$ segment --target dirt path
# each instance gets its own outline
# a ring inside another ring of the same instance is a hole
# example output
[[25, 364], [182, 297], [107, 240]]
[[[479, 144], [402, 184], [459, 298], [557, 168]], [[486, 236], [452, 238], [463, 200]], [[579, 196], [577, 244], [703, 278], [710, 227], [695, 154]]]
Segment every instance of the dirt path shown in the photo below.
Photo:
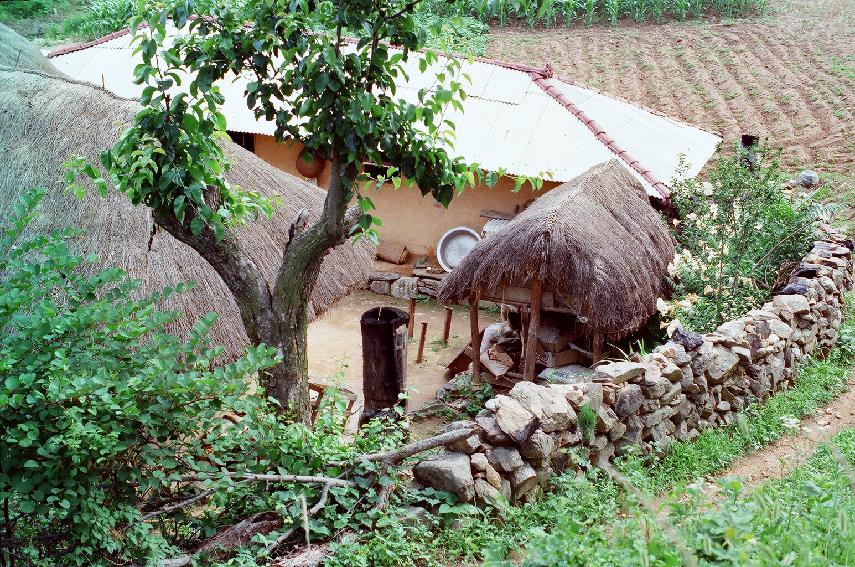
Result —
[[800, 422], [795, 433], [782, 438], [761, 449], [740, 458], [730, 467], [712, 478], [740, 477], [749, 489], [769, 480], [782, 478], [811, 457], [818, 447], [843, 429], [855, 427], [855, 373], [849, 377], [846, 391], [832, 402], [819, 410], [812, 416]]

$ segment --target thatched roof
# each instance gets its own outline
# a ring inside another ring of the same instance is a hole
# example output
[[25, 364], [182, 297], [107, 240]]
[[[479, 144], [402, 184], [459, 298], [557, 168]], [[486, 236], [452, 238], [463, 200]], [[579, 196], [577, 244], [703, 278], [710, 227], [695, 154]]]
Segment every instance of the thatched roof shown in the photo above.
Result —
[[[142, 281], [144, 291], [153, 291], [182, 282], [196, 281], [197, 289], [168, 301], [163, 307], [178, 309], [187, 314], [177, 331], [186, 330], [198, 316], [214, 311], [221, 316], [213, 333], [214, 342], [226, 346], [228, 356], [238, 353], [247, 341], [233, 298], [219, 277], [197, 253], [154, 225], [148, 208], [132, 206], [127, 197], [114, 191], [104, 200], [93, 191], [82, 201], [64, 194], [63, 163], [76, 154], [98, 163], [98, 153], [116, 142], [122, 125], [128, 123], [140, 107], [137, 102], [117, 97], [91, 85], [70, 81], [49, 65], [37, 50], [8, 28], [0, 26], [0, 212], [0, 218], [7, 218], [18, 196], [33, 187], [45, 187], [50, 190], [41, 207], [34, 230], [46, 230], [69, 226], [84, 229], [85, 235], [75, 244], [77, 253], [97, 254], [105, 264], [125, 269], [131, 277]], [[232, 165], [229, 181], [267, 195], [279, 194], [283, 202], [270, 220], [258, 220], [239, 230], [239, 241], [272, 283], [289, 225], [299, 209], [306, 207], [319, 217], [325, 192], [274, 167], [232, 143], [226, 143], [225, 151]], [[354, 246], [347, 242], [333, 251], [326, 259], [311, 300], [316, 315], [368, 278], [374, 251], [365, 243]]]
[[542, 279], [544, 290], [552, 290], [556, 301], [578, 315], [587, 318], [589, 330], [601, 332], [614, 339], [639, 329], [654, 314], [656, 301], [665, 291], [668, 265], [674, 255], [673, 240], [658, 214], [650, 205], [643, 187], [615, 159], [594, 167], [575, 179], [546, 193], [501, 229], [480, 242], [470, 251], [459, 266], [444, 279], [439, 289], [439, 302], [447, 304], [468, 302], [472, 295], [502, 297], [503, 286], [529, 287], [534, 277]]

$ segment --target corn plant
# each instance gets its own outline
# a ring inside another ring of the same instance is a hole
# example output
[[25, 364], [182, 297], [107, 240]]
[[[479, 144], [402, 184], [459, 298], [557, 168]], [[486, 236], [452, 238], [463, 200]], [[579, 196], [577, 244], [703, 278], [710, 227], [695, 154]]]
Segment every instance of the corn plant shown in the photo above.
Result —
[[618, 22], [619, 17], [621, 13], [621, 0], [606, 0], [606, 8], [609, 18], [610, 22], [612, 26], [616, 26]]
[[665, 0], [651, 0], [651, 11], [655, 21], [658, 23], [662, 23], [665, 10]]
[[691, 10], [695, 18], [700, 19], [702, 16], [704, 5], [704, 0], [691, 0]]
[[563, 19], [565, 26], [570, 26], [575, 19], [577, 10], [579, 5], [579, 0], [563, 0]]
[[557, 22], [559, 9], [559, 0], [540, 0], [540, 6], [537, 11], [537, 19], [544, 25], [554, 26]]
[[637, 22], [642, 22], [646, 20], [647, 16], [648, 6], [651, 0], [630, 0], [629, 9], [630, 14], [633, 20]]
[[689, 4], [690, 0], [674, 0], [674, 12], [677, 18], [681, 21], [685, 20], [690, 7]]
[[596, 2], [595, 0], [585, 0], [585, 21], [587, 26], [592, 26], [594, 21]]

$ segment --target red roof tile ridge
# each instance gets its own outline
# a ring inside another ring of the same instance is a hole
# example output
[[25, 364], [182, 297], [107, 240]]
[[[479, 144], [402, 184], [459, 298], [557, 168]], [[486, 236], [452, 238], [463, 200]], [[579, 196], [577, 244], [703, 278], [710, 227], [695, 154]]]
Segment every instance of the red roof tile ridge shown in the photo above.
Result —
[[537, 85], [551, 97], [568, 110], [594, 134], [598, 140], [602, 143], [613, 153], [635, 171], [658, 191], [665, 202], [670, 201], [670, 191], [665, 183], [655, 177], [648, 168], [643, 166], [624, 149], [620, 147], [617, 143], [599, 124], [589, 117], [574, 103], [556, 88], [548, 82], [548, 76], [544, 73], [533, 70], [529, 74], [533, 81]]
[[[114, 32], [100, 38], [86, 42], [71, 45], [52, 51], [47, 54], [48, 59], [80, 51], [103, 44], [126, 35], [130, 33], [130, 29], [126, 28], [121, 30]], [[140, 27], [144, 27], [143, 23]]]

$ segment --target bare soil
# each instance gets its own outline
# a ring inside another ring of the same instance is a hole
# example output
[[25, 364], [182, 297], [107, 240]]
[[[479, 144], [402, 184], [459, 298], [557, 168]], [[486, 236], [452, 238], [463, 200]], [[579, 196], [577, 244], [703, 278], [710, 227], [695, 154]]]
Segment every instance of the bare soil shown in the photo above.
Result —
[[786, 436], [759, 450], [742, 457], [726, 470], [716, 475], [716, 478], [737, 477], [741, 479], [744, 485], [750, 488], [772, 479], [779, 479], [784, 477], [811, 457], [818, 447], [843, 430], [855, 427], [855, 373], [849, 379], [846, 391], [832, 402], [819, 410], [812, 416], [802, 421], [791, 435]]
[[[362, 392], [362, 360], [360, 318], [365, 311], [378, 306], [392, 306], [407, 311], [408, 302], [366, 291], [356, 291], [336, 304], [331, 310], [309, 325], [308, 336], [309, 371], [311, 380], [318, 383], [333, 383], [337, 380], [356, 393]], [[445, 309], [434, 303], [417, 303], [414, 337], [408, 343], [407, 386], [410, 394], [409, 409], [416, 409], [432, 398], [437, 390], [444, 385], [449, 378], [445, 366], [467, 343], [469, 334], [468, 308], [456, 308], [453, 315], [449, 341], [447, 345], [441, 342]], [[428, 322], [423, 363], [416, 363], [419, 336], [422, 322]], [[498, 315], [481, 312], [480, 325], [492, 323], [499, 319]]]
[[635, 25], [627, 21], [618, 27], [598, 26], [532, 30], [523, 26], [492, 28], [488, 56], [539, 66], [551, 63], [556, 73], [575, 82], [627, 100], [724, 136], [726, 143], [734, 143], [742, 133], [760, 134], [776, 147], [783, 147], [782, 164], [793, 170], [808, 167], [855, 176], [855, 0], [782, 0], [772, 3], [778, 14], [760, 19], [729, 22], [700, 22]]

